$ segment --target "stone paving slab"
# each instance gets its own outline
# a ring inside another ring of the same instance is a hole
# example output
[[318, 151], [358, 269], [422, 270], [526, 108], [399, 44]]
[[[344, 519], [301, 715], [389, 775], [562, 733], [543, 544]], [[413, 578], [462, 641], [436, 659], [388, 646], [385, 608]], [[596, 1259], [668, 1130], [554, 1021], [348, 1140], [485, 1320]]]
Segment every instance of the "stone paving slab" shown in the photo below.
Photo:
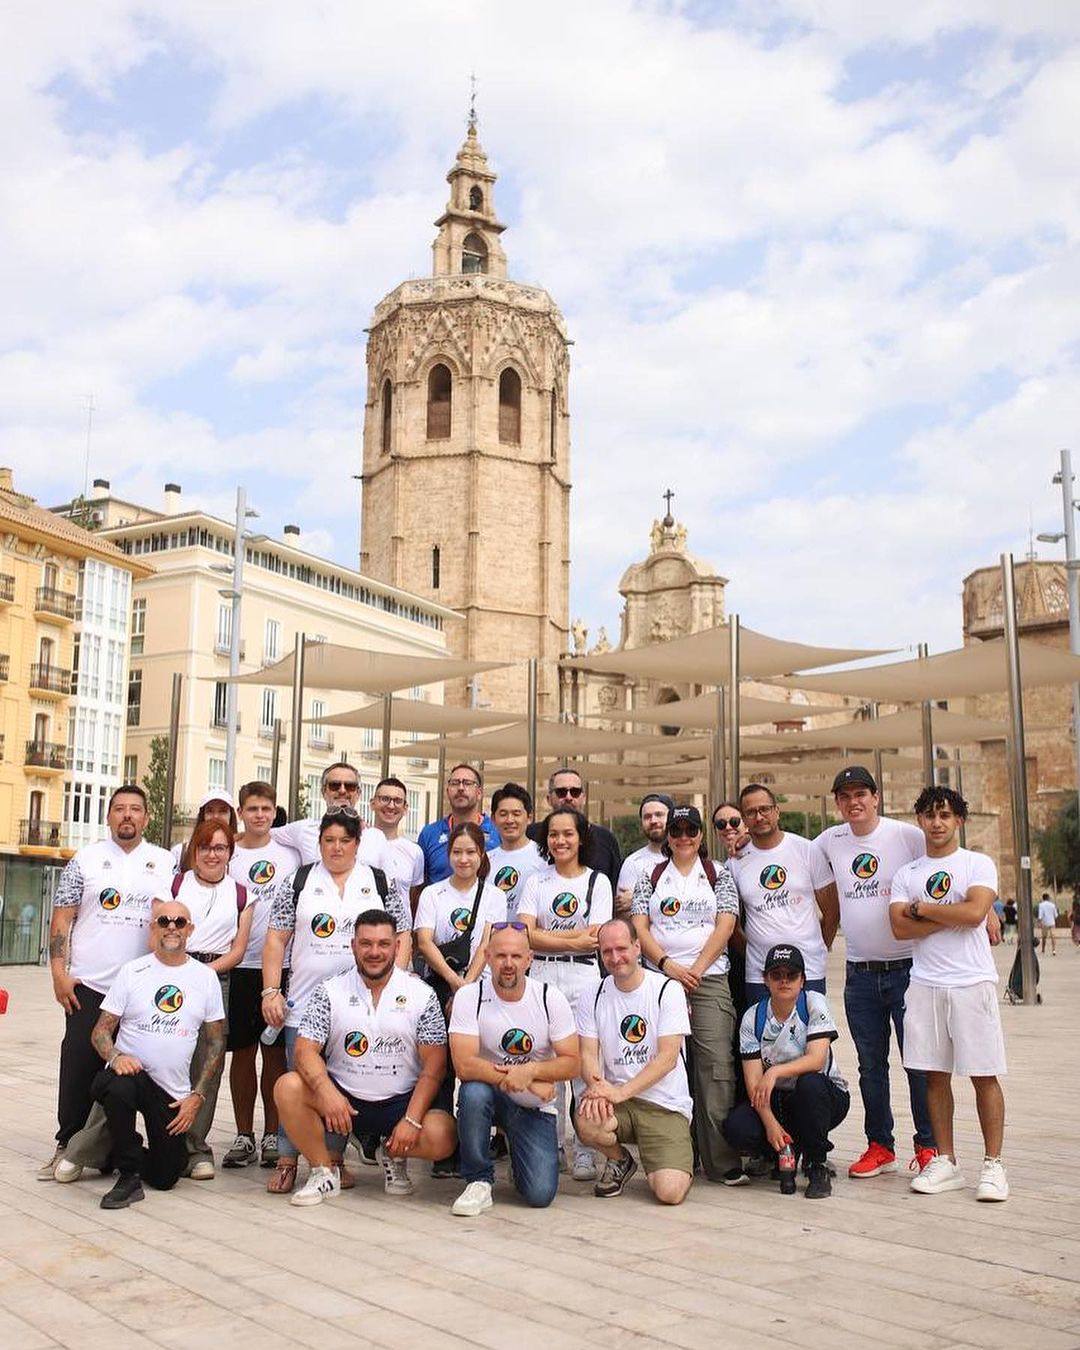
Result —
[[[977, 1205], [973, 1196], [981, 1155], [971, 1087], [959, 1084], [957, 1145], [972, 1189], [936, 1197], [914, 1196], [904, 1173], [851, 1183], [844, 1171], [863, 1146], [854, 1051], [846, 1032], [840, 993], [829, 998], [842, 1032], [836, 1055], [853, 1088], [853, 1112], [834, 1135], [839, 1176], [831, 1200], [809, 1204], [766, 1183], [730, 1190], [698, 1182], [683, 1208], [664, 1210], [652, 1203], [639, 1177], [617, 1201], [596, 1201], [589, 1187], [563, 1178], [557, 1203], [547, 1212], [525, 1209], [499, 1184], [494, 1210], [476, 1220], [454, 1219], [447, 1210], [459, 1183], [434, 1181], [414, 1162], [415, 1196], [402, 1200], [383, 1195], [379, 1170], [356, 1167], [358, 1187], [335, 1203], [301, 1211], [266, 1193], [260, 1169], [220, 1172], [214, 1183], [185, 1182], [124, 1212], [101, 1212], [97, 1203], [109, 1183], [95, 1176], [70, 1186], [37, 1183], [33, 1173], [52, 1148], [57, 1050], [63, 1022], [43, 969], [0, 968], [11, 1006], [0, 1022], [0, 1347], [10, 1350], [55, 1346], [109, 1350], [137, 1347], [396, 1347], [566, 1350], [586, 1346], [639, 1350], [670, 1346], [749, 1350], [783, 1343], [832, 1350], [878, 1345], [924, 1349], [1080, 1350], [1080, 1047], [1070, 1025], [1080, 1003], [1080, 952], [1061, 943], [1058, 957], [1043, 959], [1042, 1007], [1002, 1007], [1008, 1051], [1006, 1159], [1013, 1196], [1005, 1206]], [[892, 1065], [899, 1139], [910, 1134], [902, 1072]], [[227, 1088], [222, 1093], [213, 1139], [222, 1148], [233, 1135]], [[842, 951], [830, 961], [830, 987], [842, 986]], [[996, 951], [1003, 982], [1015, 950]]]

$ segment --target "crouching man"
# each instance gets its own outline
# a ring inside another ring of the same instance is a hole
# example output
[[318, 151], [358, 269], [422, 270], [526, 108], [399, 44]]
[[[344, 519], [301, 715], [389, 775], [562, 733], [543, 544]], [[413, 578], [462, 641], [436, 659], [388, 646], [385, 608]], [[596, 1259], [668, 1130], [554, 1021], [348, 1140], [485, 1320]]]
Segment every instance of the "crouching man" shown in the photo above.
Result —
[[283, 1128], [311, 1166], [307, 1183], [290, 1197], [292, 1205], [312, 1206], [341, 1193], [340, 1169], [332, 1164], [326, 1134], [377, 1136], [386, 1194], [404, 1196], [414, 1191], [407, 1168], [409, 1158], [440, 1160], [453, 1152], [456, 1140], [453, 1117], [431, 1107], [446, 1069], [446, 1026], [436, 995], [426, 983], [395, 965], [397, 938], [394, 918], [383, 909], [369, 909], [357, 915], [351, 947], [356, 966], [319, 984], [308, 1000], [295, 1044], [295, 1070], [281, 1076], [274, 1089]]

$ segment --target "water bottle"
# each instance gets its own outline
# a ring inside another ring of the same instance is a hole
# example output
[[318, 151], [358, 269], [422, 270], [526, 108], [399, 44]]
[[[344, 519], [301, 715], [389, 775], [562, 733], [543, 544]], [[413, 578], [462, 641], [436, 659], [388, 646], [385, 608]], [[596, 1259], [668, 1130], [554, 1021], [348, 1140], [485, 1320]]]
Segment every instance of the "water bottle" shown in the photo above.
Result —
[[790, 1195], [796, 1193], [796, 1158], [790, 1141], [787, 1141], [778, 1155], [778, 1168], [780, 1175], [780, 1194]]
[[260, 1037], [260, 1041], [263, 1045], [268, 1046], [275, 1044], [284, 1028], [267, 1025]]

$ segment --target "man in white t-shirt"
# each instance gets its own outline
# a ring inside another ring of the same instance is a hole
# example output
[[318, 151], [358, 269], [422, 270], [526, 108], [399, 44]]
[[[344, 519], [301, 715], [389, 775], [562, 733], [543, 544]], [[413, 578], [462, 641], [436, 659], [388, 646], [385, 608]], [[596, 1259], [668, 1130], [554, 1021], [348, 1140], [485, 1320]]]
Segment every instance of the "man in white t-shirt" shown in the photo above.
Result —
[[[345, 761], [326, 767], [321, 776], [321, 790], [326, 815], [340, 812], [358, 818], [357, 804], [359, 799], [360, 783], [356, 769]], [[302, 864], [317, 862], [320, 856], [319, 841], [321, 817], [314, 819], [297, 820], [272, 829], [271, 834], [277, 842], [299, 852]], [[357, 860], [380, 869], [389, 876], [394, 875], [388, 845], [381, 831], [360, 821], [360, 840], [357, 853]]]
[[986, 923], [997, 891], [997, 869], [987, 856], [959, 847], [959, 830], [967, 816], [967, 802], [951, 788], [925, 787], [915, 804], [916, 818], [926, 838], [926, 856], [901, 868], [893, 877], [890, 917], [895, 937], [913, 942], [913, 963], [904, 1019], [904, 1066], [927, 1072], [929, 1109], [938, 1153], [910, 1184], [913, 1191], [928, 1194], [963, 1188], [966, 1183], [954, 1156], [952, 1074], [970, 1077], [974, 1087], [985, 1155], [976, 1197], [983, 1201], [1005, 1201], [1009, 1187], [1001, 1157], [1004, 1123], [1004, 1097], [998, 1078], [1006, 1072], [1005, 1050], [996, 990], [997, 973]]
[[[912, 944], [893, 936], [888, 910], [893, 875], [902, 866], [925, 854], [923, 831], [913, 825], [879, 816], [879, 791], [872, 774], [862, 765], [848, 765], [836, 776], [832, 792], [843, 823], [824, 829], [814, 843], [829, 865], [838, 890], [841, 926], [846, 944], [845, 1013], [857, 1054], [867, 1148], [848, 1170], [849, 1177], [862, 1179], [897, 1170], [893, 1115], [890, 1102], [889, 1055], [891, 1025], [902, 1055], [904, 1002], [911, 972]], [[914, 1132], [915, 1167], [920, 1171], [934, 1155], [933, 1133], [927, 1105], [925, 1074], [907, 1071]]]
[[380, 780], [375, 788], [370, 802], [376, 828], [381, 832], [389, 846], [386, 867], [387, 875], [396, 881], [399, 892], [408, 897], [414, 914], [418, 897], [424, 883], [424, 855], [418, 844], [401, 834], [401, 824], [408, 810], [408, 794], [405, 784], [395, 776]]
[[[54, 896], [49, 945], [50, 966], [54, 995], [66, 1014], [60, 1057], [56, 1148], [52, 1158], [38, 1171], [38, 1180], [52, 1180], [72, 1138], [85, 1127], [92, 1105], [91, 1086], [101, 1064], [89, 1040], [104, 997], [122, 964], [147, 953], [152, 901], [170, 897], [173, 867], [169, 853], [143, 839], [149, 819], [143, 788], [126, 784], [114, 792], [107, 807], [108, 838], [82, 847], [64, 868]], [[82, 1165], [73, 1165], [69, 1179], [76, 1179]]]
[[1056, 937], [1055, 930], [1058, 916], [1058, 912], [1056, 904], [1047, 892], [1043, 892], [1037, 911], [1041, 942], [1040, 949], [1044, 955], [1048, 938], [1051, 944], [1051, 954], [1056, 956]]
[[525, 788], [515, 783], [508, 783], [492, 794], [491, 811], [492, 821], [500, 836], [501, 844], [488, 850], [491, 882], [506, 896], [506, 919], [516, 919], [518, 901], [528, 877], [548, 866], [535, 841], [527, 837], [526, 832], [532, 820], [533, 806], [531, 796]]
[[572, 1080], [580, 1070], [578, 1038], [571, 1006], [559, 989], [528, 977], [532, 956], [524, 924], [503, 921], [494, 926], [486, 955], [491, 977], [462, 988], [454, 998], [449, 1031], [454, 1070], [461, 1081], [457, 1108], [461, 1174], [467, 1186], [451, 1207], [453, 1215], [474, 1217], [491, 1207], [494, 1175], [490, 1152], [491, 1130], [498, 1125], [508, 1140], [514, 1186], [529, 1207], [547, 1207], [553, 1199], [558, 1187], [559, 1159], [554, 1085]]
[[685, 994], [678, 982], [641, 967], [641, 948], [628, 919], [612, 918], [599, 929], [599, 952], [608, 973], [593, 999], [579, 1001], [577, 1016], [586, 1091], [576, 1110], [575, 1125], [582, 1142], [603, 1152], [607, 1162], [593, 1192], [600, 1198], [619, 1196], [638, 1166], [624, 1144], [636, 1143], [651, 1192], [661, 1204], [680, 1205], [692, 1184], [694, 1162], [690, 1128], [693, 1109], [685, 1066], [684, 1047], [690, 1024]]
[[[93, 1097], [102, 1104], [111, 1138], [111, 1155], [120, 1177], [99, 1203], [103, 1209], [120, 1209], [144, 1198], [142, 1180], [155, 1189], [170, 1190], [188, 1166], [186, 1137], [224, 1060], [226, 1024], [220, 983], [215, 972], [186, 954], [186, 939], [192, 923], [187, 907], [178, 900], [153, 902], [149, 953], [123, 964], [106, 994], [90, 1040], [104, 1065], [93, 1081]], [[191, 1085], [191, 1065], [196, 1043], [205, 1024], [207, 1050], [199, 1080]], [[136, 1129], [136, 1114], [143, 1116], [146, 1135], [145, 1148]]]
[[764, 958], [771, 947], [780, 943], [797, 947], [805, 960], [805, 989], [826, 993], [826, 960], [839, 924], [837, 889], [823, 854], [808, 839], [780, 830], [778, 802], [770, 787], [749, 783], [739, 794], [739, 804], [751, 841], [727, 864], [739, 890], [746, 943], [746, 974], [745, 997], [747, 1004], [755, 1004], [769, 993], [763, 979]]
[[624, 858], [619, 872], [614, 899], [616, 913], [622, 915], [630, 913], [637, 884], [643, 875], [650, 875], [657, 866], [667, 861], [661, 847], [665, 837], [670, 812], [674, 810], [674, 801], [669, 795], [654, 792], [643, 795], [639, 808], [641, 828], [647, 843]]

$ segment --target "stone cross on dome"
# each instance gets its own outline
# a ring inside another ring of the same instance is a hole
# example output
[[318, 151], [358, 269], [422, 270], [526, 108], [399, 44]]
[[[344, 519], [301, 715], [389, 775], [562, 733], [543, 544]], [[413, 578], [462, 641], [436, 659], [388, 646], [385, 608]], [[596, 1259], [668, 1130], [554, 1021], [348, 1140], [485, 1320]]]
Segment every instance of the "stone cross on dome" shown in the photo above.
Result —
[[674, 520], [671, 509], [671, 503], [675, 493], [669, 488], [662, 495], [666, 503], [666, 514], [663, 522], [666, 527], [674, 524]]

